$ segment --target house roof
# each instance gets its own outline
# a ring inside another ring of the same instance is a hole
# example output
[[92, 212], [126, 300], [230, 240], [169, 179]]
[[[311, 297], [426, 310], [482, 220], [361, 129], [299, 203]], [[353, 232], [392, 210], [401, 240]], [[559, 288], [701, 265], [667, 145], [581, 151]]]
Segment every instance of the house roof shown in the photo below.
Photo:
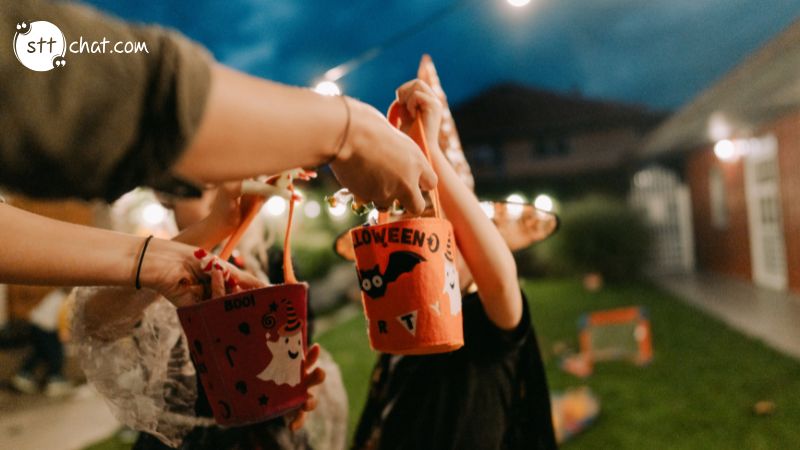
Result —
[[562, 94], [511, 83], [505, 83], [489, 88], [477, 96], [459, 105], [453, 112], [455, 121], [458, 125], [461, 136], [465, 142], [500, 138], [510, 138], [588, 129], [606, 128], [623, 125], [649, 128], [665, 117], [663, 113], [654, 112], [642, 106], [586, 98], [576, 94]]
[[645, 144], [638, 155], [643, 158], [651, 158], [670, 153], [688, 151], [721, 139], [746, 135], [754, 132], [766, 124], [787, 113], [800, 107], [800, 21], [796, 21], [783, 32], [759, 50], [752, 54], [734, 69], [650, 133], [645, 139]]

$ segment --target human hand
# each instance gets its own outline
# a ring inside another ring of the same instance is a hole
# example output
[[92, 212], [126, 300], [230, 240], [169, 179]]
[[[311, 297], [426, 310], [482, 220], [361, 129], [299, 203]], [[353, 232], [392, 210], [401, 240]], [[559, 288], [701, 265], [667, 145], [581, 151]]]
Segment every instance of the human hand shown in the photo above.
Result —
[[229, 182], [218, 185], [214, 198], [210, 206], [209, 214], [204, 221], [206, 226], [213, 234], [226, 237], [232, 233], [241, 221], [245, 208], [246, 199], [242, 195], [243, 182]]
[[444, 107], [432, 88], [425, 81], [418, 79], [414, 79], [403, 84], [396, 91], [397, 100], [401, 107], [400, 112], [401, 130], [405, 132], [420, 113], [429, 149], [438, 151], [439, 134]]
[[238, 269], [232, 265], [209, 254], [204, 249], [196, 249], [178, 242], [153, 239], [143, 259], [140, 279], [143, 286], [157, 291], [177, 307], [186, 306], [206, 299], [225, 295], [231, 293], [266, 286], [264, 282], [252, 275]]
[[425, 201], [421, 191], [431, 190], [436, 186], [437, 178], [432, 168], [414, 142], [408, 137], [390, 125], [383, 115], [370, 106], [352, 99], [346, 99], [350, 107], [351, 117], [350, 129], [342, 149], [330, 166], [340, 183], [358, 197], [373, 202], [380, 208], [389, 208], [397, 198], [404, 208], [415, 214], [421, 213], [425, 207]]
[[305, 356], [305, 371], [303, 379], [308, 393], [308, 398], [299, 409], [287, 415], [286, 419], [289, 427], [292, 431], [296, 431], [300, 429], [305, 421], [307, 413], [315, 409], [317, 405], [317, 399], [308, 391], [313, 387], [322, 383], [325, 378], [325, 372], [320, 368], [314, 368], [320, 353], [320, 347], [317, 343], [310, 347]]
[[260, 202], [264, 199], [276, 196], [289, 200], [293, 193], [282, 186], [251, 179], [242, 181], [223, 183], [218, 186], [207, 220], [220, 232], [224, 232], [224, 236], [230, 235], [240, 224], [249, 210], [250, 204], [254, 202]]

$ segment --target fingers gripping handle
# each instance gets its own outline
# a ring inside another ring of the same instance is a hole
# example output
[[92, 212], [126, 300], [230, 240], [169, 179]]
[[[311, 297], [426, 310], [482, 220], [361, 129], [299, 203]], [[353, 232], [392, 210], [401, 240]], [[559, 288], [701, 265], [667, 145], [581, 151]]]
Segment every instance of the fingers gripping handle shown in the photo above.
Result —
[[[421, 118], [421, 114], [417, 114], [416, 118], [407, 133], [418, 146], [431, 166], [434, 166], [428, 144], [425, 137], [426, 136], [424, 126]], [[402, 106], [399, 102], [394, 101], [388, 110], [387, 117], [388, 121], [394, 126], [399, 129], [401, 125], [400, 110]], [[438, 187], [429, 192], [433, 203], [434, 217], [441, 218], [441, 206], [439, 196]], [[379, 223], [385, 223], [387, 218], [385, 213], [382, 212], [379, 216]]]

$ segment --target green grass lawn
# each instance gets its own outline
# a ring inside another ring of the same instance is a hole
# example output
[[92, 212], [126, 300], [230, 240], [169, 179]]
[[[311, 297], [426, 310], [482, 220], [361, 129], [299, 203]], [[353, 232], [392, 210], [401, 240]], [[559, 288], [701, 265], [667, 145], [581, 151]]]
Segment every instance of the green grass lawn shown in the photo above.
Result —
[[[554, 341], [564, 340], [576, 345], [576, 320], [583, 312], [629, 305], [644, 305], [649, 309], [653, 333], [654, 361], [650, 366], [640, 368], [623, 363], [598, 364], [594, 373], [586, 382], [602, 402], [602, 413], [594, 427], [565, 445], [565, 449], [772, 449], [797, 448], [800, 444], [800, 363], [734, 331], [726, 326], [647, 284], [637, 284], [607, 288], [596, 294], [585, 293], [579, 283], [567, 281], [527, 282], [524, 287], [529, 297], [534, 321], [544, 351], [551, 348]], [[555, 360], [545, 356], [551, 390], [580, 385], [581, 381], [560, 371]], [[756, 418], [750, 411], [754, 403], [765, 398], [777, 403], [776, 415]]]
[[[523, 287], [529, 299], [533, 318], [543, 351], [551, 388], [559, 389], [586, 384], [590, 386], [602, 403], [601, 415], [591, 428], [562, 447], [566, 449], [779, 449], [800, 447], [800, 363], [747, 338], [648, 284], [642, 283], [608, 287], [596, 294], [586, 293], [576, 280], [526, 282]], [[643, 305], [649, 309], [653, 331], [654, 361], [647, 367], [637, 367], [623, 362], [597, 364], [594, 375], [582, 381], [559, 370], [557, 360], [549, 354], [554, 342], [565, 342], [577, 348], [577, 320], [584, 312], [630, 305]], [[318, 337], [319, 342], [331, 352], [341, 367], [349, 397], [351, 432], [366, 396], [370, 372], [376, 356], [368, 349], [364, 320], [359, 316]], [[773, 400], [777, 405], [776, 414], [766, 417], [755, 417], [751, 411], [752, 404], [760, 400]], [[124, 449], [110, 440], [91, 450]]]

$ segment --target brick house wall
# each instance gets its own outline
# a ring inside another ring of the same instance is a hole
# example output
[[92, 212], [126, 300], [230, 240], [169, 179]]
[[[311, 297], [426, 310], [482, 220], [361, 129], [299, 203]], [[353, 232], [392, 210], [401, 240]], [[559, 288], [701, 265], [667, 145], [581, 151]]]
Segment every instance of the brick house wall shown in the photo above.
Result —
[[778, 139], [778, 157], [784, 232], [789, 288], [796, 292], [800, 292], [800, 112], [796, 112], [781, 119], [774, 124], [771, 129]]
[[[686, 177], [690, 188], [697, 264], [700, 269], [712, 271], [747, 280], [752, 280], [751, 259], [744, 179], [744, 166], [741, 160], [723, 163], [716, 158], [711, 145], [697, 150], [689, 155], [686, 165]], [[716, 166], [722, 171], [725, 188], [728, 214], [727, 227], [718, 229], [712, 222], [710, 182], [710, 170]]]
[[[749, 227], [748, 223], [743, 161], [721, 162], [714, 155], [712, 145], [696, 150], [689, 155], [686, 165], [686, 177], [691, 190], [697, 262], [700, 268], [752, 281]], [[778, 157], [781, 199], [789, 289], [800, 293], [800, 173], [800, 111], [785, 116], [760, 130], [755, 135], [774, 134], [778, 141]], [[724, 175], [728, 212], [728, 226], [723, 229], [715, 227], [712, 222], [710, 184], [709, 175], [712, 167], [718, 167]]]

